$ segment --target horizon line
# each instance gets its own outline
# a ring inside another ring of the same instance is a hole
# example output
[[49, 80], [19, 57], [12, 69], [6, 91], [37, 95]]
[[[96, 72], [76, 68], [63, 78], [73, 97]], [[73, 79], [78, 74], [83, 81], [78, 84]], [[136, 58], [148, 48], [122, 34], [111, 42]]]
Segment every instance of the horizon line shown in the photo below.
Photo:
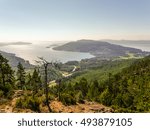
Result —
[[0, 43], [4, 43], [17, 42], [62, 42], [75, 41], [86, 40], [101, 41], [109, 40], [120, 41], [150, 41], [150, 39], [94, 39], [83, 38], [79, 39], [75, 40], [76, 39], [72, 40], [0, 40]]

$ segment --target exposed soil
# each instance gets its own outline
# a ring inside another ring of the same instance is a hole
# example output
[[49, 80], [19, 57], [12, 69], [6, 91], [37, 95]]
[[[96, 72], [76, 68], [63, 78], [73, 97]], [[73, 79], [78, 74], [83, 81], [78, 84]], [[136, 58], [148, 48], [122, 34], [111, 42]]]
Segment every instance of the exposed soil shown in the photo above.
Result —
[[113, 112], [113, 109], [110, 108], [98, 103], [94, 102], [89, 102], [87, 100], [84, 104], [80, 104], [68, 106], [63, 105], [61, 102], [56, 101], [52, 101], [51, 103], [51, 107], [54, 112], [70, 113], [95, 113], [93, 112], [108, 113]]
[[[56, 100], [53, 101], [51, 101], [50, 105], [53, 112], [60, 113], [97, 113], [95, 112], [104, 113], [111, 113], [115, 111], [112, 108], [104, 106], [104, 105], [94, 102], [85, 101], [84, 105], [79, 103], [75, 105], [66, 106], [62, 104], [63, 103]], [[24, 109], [16, 108], [15, 105], [16, 107], [16, 102], [18, 98], [20, 98], [23, 93], [24, 92], [20, 90], [16, 90], [12, 100], [7, 101], [5, 104], [0, 105], [0, 112], [3, 113], [30, 113], [34, 112], [33, 113], [35, 112], [29, 109]], [[41, 103], [40, 108], [41, 112], [46, 113], [44, 112], [48, 112], [48, 110], [46, 106], [43, 106]]]

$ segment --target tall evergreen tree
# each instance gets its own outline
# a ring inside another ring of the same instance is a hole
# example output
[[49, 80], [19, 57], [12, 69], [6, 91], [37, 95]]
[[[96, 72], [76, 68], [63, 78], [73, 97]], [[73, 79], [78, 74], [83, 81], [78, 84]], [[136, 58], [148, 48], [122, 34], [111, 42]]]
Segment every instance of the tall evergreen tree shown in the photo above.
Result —
[[39, 73], [39, 70], [34, 69], [34, 70], [33, 74], [31, 78], [32, 80], [31, 79], [31, 84], [33, 91], [33, 96], [37, 93], [39, 88], [42, 86], [41, 77]]
[[88, 86], [89, 88], [87, 80], [85, 78], [81, 78], [78, 84], [75, 85], [75, 90], [77, 90], [81, 91], [83, 96], [85, 97], [86, 96], [88, 91]]
[[90, 86], [88, 89], [87, 98], [90, 100], [95, 100], [99, 94], [99, 84], [97, 80], [95, 80]]
[[30, 73], [27, 73], [29, 74], [25, 77], [27, 77], [26, 80], [26, 85], [28, 89], [31, 89], [32, 83], [32, 77]]
[[14, 72], [8, 63], [8, 60], [5, 58], [0, 54], [0, 91], [1, 89], [4, 93], [4, 95], [8, 95], [7, 94], [14, 86]]
[[17, 68], [18, 69], [17, 72], [17, 86], [19, 89], [23, 89], [25, 87], [25, 83], [26, 73], [24, 68], [22, 64], [19, 62]]

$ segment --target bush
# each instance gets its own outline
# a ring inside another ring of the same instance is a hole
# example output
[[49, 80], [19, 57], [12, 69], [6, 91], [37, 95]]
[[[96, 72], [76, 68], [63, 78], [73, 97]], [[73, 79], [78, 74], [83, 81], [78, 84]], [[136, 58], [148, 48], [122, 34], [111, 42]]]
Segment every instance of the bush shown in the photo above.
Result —
[[12, 99], [13, 94], [14, 96], [14, 91], [13, 90], [9, 90], [11, 91], [7, 92], [7, 94], [6, 98], [11, 99]]
[[4, 93], [1, 89], [0, 91], [0, 97], [1, 99], [4, 95]]
[[25, 98], [21, 98], [16, 101], [16, 107], [19, 108], [26, 109], [24, 108], [29, 109], [30, 109], [36, 112], [40, 112], [40, 102], [37, 97], [32, 98], [34, 97], [23, 97]]
[[67, 93], [65, 93], [61, 95], [61, 97], [60, 101], [65, 105], [75, 105], [76, 103], [76, 102], [75, 98], [71, 95]]

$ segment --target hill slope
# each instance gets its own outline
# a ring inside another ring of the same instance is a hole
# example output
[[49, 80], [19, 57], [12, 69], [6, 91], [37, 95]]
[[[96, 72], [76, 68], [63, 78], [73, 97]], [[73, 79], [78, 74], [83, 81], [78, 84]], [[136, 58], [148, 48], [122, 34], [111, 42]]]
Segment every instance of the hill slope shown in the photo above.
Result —
[[85, 78], [87, 79], [87, 81], [91, 82], [95, 80], [99, 80], [97, 81], [102, 82], [108, 79], [109, 73], [114, 74], [112, 75], [119, 73], [117, 72], [121, 72], [121, 70], [125, 68], [130, 66], [135, 60], [136, 59], [129, 59], [127, 60], [106, 61], [104, 63], [100, 63], [98, 67], [89, 68], [82, 72], [78, 74], [78, 71], [71, 79], [71, 81], [74, 83], [78, 81], [80, 81], [80, 79]]
[[77, 95], [81, 93], [83, 99], [91, 100], [93, 101], [97, 101], [104, 105], [112, 107], [115, 111], [116, 112], [150, 112], [150, 56], [148, 56], [142, 59], [132, 60], [115, 61], [109, 64], [109, 63], [100, 67], [95, 68], [87, 70], [88, 71], [84, 73], [74, 77], [69, 81], [69, 86], [68, 92], [71, 87], [73, 87], [71, 91]]
[[12, 65], [10, 66], [14, 68], [17, 67], [18, 63], [21, 62], [21, 64], [26, 68], [28, 69], [31, 68], [35, 67], [28, 62], [30, 61], [27, 61], [19, 57], [18, 57], [14, 54], [1, 51], [0, 52], [5, 58], [9, 60], [9, 64]]
[[113, 76], [110, 75], [109, 79], [105, 82], [105, 85], [104, 85], [106, 89], [103, 92], [100, 97], [100, 101], [104, 104], [109, 106], [112, 105], [116, 107], [122, 108], [121, 111], [136, 112], [150, 112], [150, 56], [149, 56], [137, 61], [129, 67], [125, 69], [121, 72]]
[[88, 40], [78, 40], [80, 41], [70, 42], [61, 46], [55, 47], [52, 49], [59, 50], [69, 51], [78, 52], [85, 52], [90, 53], [98, 57], [104, 57], [106, 58], [115, 57], [127, 55], [127, 53], [133, 53], [137, 55], [142, 55], [146, 53], [141, 51], [143, 50], [133, 48], [125, 47], [119, 45], [111, 44], [107, 42], [100, 41]]

